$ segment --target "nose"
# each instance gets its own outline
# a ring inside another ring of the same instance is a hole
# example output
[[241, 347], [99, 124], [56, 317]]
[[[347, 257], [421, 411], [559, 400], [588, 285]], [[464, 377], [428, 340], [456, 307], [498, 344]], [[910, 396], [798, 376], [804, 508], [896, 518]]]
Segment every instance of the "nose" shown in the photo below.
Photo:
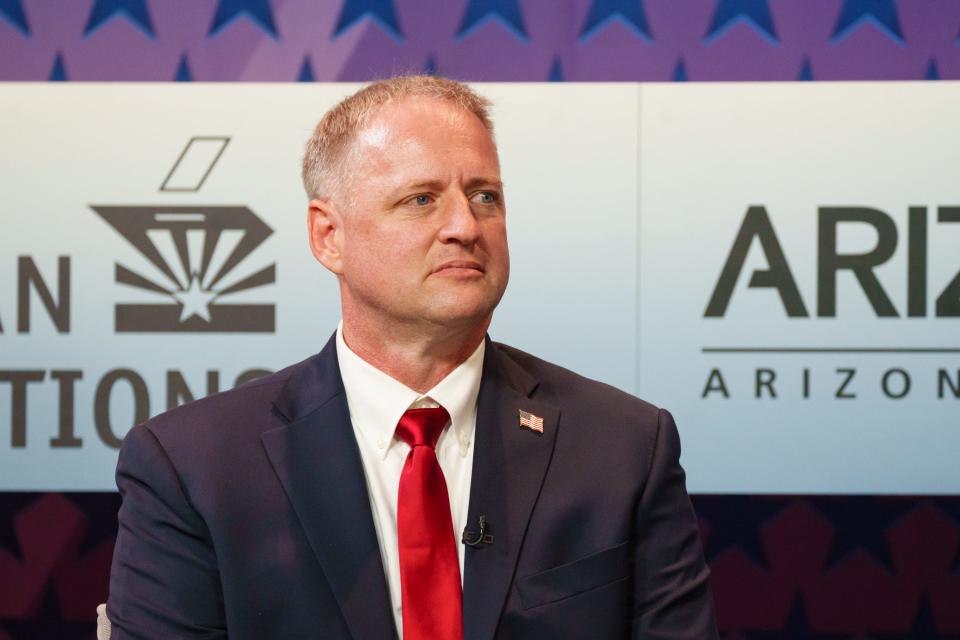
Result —
[[471, 207], [468, 197], [462, 193], [456, 193], [449, 202], [439, 234], [440, 241], [446, 243], [456, 243], [468, 246], [475, 244], [480, 239], [480, 225]]

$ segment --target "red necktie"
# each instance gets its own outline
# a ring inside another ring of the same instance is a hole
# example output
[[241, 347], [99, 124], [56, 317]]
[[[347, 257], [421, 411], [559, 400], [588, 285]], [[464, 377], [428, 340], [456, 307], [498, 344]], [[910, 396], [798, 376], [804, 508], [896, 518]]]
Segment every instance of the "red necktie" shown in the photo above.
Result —
[[411, 447], [403, 468], [399, 484], [397, 526], [401, 584], [403, 640], [461, 640], [463, 635], [460, 572], [447, 488], [434, 448], [442, 431], [449, 421], [449, 415], [443, 407], [406, 410], [397, 426], [396, 435]]

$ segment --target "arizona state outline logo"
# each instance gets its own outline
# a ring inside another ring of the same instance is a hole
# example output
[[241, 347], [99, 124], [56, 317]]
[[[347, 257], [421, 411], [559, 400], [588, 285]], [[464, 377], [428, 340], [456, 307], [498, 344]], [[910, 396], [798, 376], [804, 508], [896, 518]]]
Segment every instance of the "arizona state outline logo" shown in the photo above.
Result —
[[[252, 272], [239, 267], [274, 231], [246, 206], [91, 205], [92, 209], [131, 244], [146, 260], [139, 270], [115, 263], [115, 282], [156, 296], [156, 303], [120, 303], [115, 306], [115, 332], [275, 332], [275, 308], [274, 304], [230, 302], [231, 296], [276, 282], [276, 264], [272, 263]], [[229, 140], [196, 136], [190, 140], [159, 191], [197, 191], [209, 174]], [[223, 141], [218, 152], [193, 170], [204, 169], [192, 188], [173, 188], [169, 186], [180, 168], [202, 146], [196, 142]]]

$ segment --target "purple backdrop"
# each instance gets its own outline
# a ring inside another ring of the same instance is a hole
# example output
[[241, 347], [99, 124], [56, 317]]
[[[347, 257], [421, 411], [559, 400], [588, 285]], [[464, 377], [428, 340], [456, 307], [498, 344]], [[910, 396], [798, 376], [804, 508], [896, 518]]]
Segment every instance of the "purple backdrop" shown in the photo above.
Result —
[[[953, 0], [418, 0], [0, 0], [0, 81], [363, 81], [399, 72], [428, 71], [472, 81], [613, 81], [928, 80], [960, 78], [960, 2]], [[713, 578], [720, 625], [727, 638], [960, 638], [960, 498], [902, 497], [694, 496]], [[0, 494], [0, 638], [93, 638], [93, 606], [105, 599], [119, 498], [114, 494]]]
[[0, 0], [0, 80], [159, 81], [186, 79], [201, 81], [361, 81], [394, 73], [427, 70], [471, 81], [577, 81], [870, 80], [960, 78], [960, 3], [951, 0], [534, 0]]

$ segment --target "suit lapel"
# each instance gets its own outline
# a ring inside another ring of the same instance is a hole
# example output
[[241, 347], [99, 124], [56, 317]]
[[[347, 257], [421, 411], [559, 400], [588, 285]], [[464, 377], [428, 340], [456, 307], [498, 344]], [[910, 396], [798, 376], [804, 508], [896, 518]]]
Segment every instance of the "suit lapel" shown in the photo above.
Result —
[[[494, 537], [494, 544], [466, 549], [465, 559], [463, 606], [465, 640], [490, 640], [494, 635], [512, 580], [529, 519], [540, 492], [553, 450], [559, 418], [559, 408], [531, 398], [538, 382], [488, 341], [485, 354], [484, 371], [478, 401], [475, 447], [471, 486], [468, 525], [475, 530], [481, 515], [485, 516]], [[521, 409], [544, 419], [543, 434], [519, 426], [518, 413]]]
[[331, 587], [352, 635], [359, 640], [395, 640], [396, 632], [377, 538], [372, 518], [362, 464], [350, 420], [336, 356], [335, 340], [331, 339], [321, 353], [307, 361], [292, 374], [274, 406], [289, 424], [263, 433], [262, 441], [272, 465], [288, 496]]

